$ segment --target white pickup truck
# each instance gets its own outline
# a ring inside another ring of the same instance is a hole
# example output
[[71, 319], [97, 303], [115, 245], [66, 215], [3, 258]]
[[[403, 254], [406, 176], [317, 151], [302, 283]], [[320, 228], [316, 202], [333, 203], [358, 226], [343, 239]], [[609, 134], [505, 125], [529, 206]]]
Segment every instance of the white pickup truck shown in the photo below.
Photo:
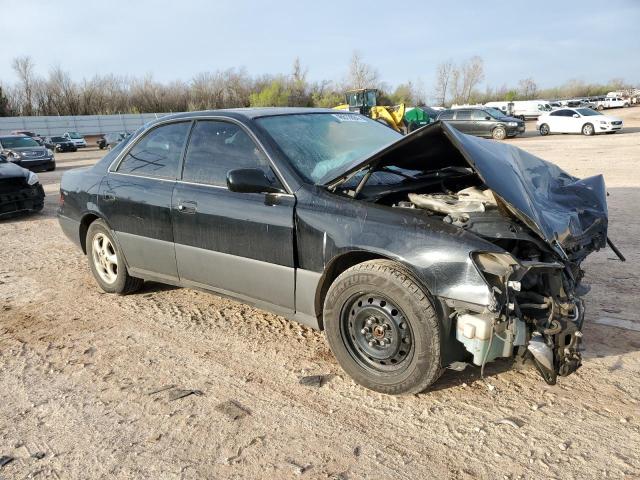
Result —
[[596, 102], [596, 108], [599, 110], [614, 108], [629, 107], [630, 103], [628, 99], [625, 99], [621, 97], [605, 97], [605, 98]]

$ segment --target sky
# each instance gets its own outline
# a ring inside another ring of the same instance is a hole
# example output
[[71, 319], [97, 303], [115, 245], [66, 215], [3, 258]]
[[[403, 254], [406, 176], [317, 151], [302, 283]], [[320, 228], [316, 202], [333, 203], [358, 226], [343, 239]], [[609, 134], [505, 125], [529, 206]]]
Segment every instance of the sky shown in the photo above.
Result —
[[34, 60], [38, 74], [45, 74], [52, 66], [59, 65], [77, 80], [99, 74], [137, 76], [152, 75], [157, 81], [188, 80], [199, 72], [244, 67], [251, 75], [289, 73], [294, 59], [299, 56], [311, 80], [344, 80], [352, 53], [358, 50], [365, 62], [375, 67], [388, 85], [421, 80], [427, 92], [433, 90], [437, 65], [449, 59], [459, 63], [476, 54], [484, 59], [485, 79], [482, 86], [516, 86], [519, 79], [532, 77], [540, 87], [556, 86], [574, 78], [590, 83], [602, 83], [620, 77], [633, 84], [640, 85], [640, 0], [520, 1], [493, 0], [489, 3], [476, 1], [339, 1], [271, 0], [267, 2], [244, 0], [181, 0], [177, 1], [119, 0], [0, 0], [3, 17], [0, 45], [0, 83], [11, 84], [16, 78], [11, 66], [12, 58], [28, 54]]

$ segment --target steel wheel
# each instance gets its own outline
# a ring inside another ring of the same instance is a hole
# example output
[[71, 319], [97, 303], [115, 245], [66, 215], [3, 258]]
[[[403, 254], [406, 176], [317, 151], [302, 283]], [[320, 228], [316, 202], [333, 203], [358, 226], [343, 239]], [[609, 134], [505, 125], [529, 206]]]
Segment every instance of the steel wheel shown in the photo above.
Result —
[[105, 234], [99, 232], [93, 237], [92, 246], [92, 253], [94, 265], [102, 280], [108, 284], [113, 284], [117, 280], [118, 272], [118, 259], [115, 249], [110, 240]]
[[371, 293], [372, 294], [358, 294], [346, 303], [342, 313], [341, 324], [341, 332], [345, 346], [354, 360], [364, 368], [378, 372], [395, 373], [404, 370], [410, 362], [413, 355], [414, 345], [413, 333], [410, 324], [406, 320], [404, 315], [396, 306], [383, 296]]

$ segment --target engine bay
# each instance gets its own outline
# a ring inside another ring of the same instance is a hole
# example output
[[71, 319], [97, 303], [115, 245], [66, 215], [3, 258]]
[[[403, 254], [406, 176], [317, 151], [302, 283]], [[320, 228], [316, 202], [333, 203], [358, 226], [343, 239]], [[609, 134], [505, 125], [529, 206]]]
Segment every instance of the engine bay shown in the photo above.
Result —
[[[473, 357], [472, 363], [482, 366], [498, 357], [516, 357], [523, 361], [530, 358], [547, 383], [554, 384], [558, 375], [567, 376], [581, 366], [580, 342], [584, 312], [583, 303], [578, 293], [585, 289], [579, 284], [583, 274], [579, 263], [562, 258], [519, 219], [513, 215], [509, 206], [489, 189], [475, 185], [455, 191], [427, 193], [408, 193], [405, 200], [396, 201], [391, 207], [417, 209], [448, 224], [470, 232], [503, 248], [508, 254], [502, 255], [479, 253], [474, 258], [476, 265], [493, 291], [495, 302], [489, 310], [474, 311], [465, 306], [452, 305], [456, 323], [456, 337]], [[393, 195], [379, 199], [383, 202]]]

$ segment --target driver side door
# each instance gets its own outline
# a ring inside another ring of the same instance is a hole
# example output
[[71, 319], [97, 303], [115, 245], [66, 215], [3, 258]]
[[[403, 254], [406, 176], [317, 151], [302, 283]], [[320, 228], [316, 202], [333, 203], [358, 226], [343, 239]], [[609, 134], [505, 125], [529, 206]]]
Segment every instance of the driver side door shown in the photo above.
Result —
[[295, 197], [290, 194], [243, 193], [230, 191], [227, 187], [227, 175], [230, 170], [242, 168], [257, 168], [262, 170], [275, 187], [283, 188], [272, 169], [268, 158], [243, 126], [229, 121], [217, 120], [198, 120], [192, 130], [185, 156], [182, 174], [174, 189], [172, 203], [173, 232], [178, 273], [182, 283], [203, 287], [246, 300], [259, 300], [293, 313], [294, 307], [294, 213]]

